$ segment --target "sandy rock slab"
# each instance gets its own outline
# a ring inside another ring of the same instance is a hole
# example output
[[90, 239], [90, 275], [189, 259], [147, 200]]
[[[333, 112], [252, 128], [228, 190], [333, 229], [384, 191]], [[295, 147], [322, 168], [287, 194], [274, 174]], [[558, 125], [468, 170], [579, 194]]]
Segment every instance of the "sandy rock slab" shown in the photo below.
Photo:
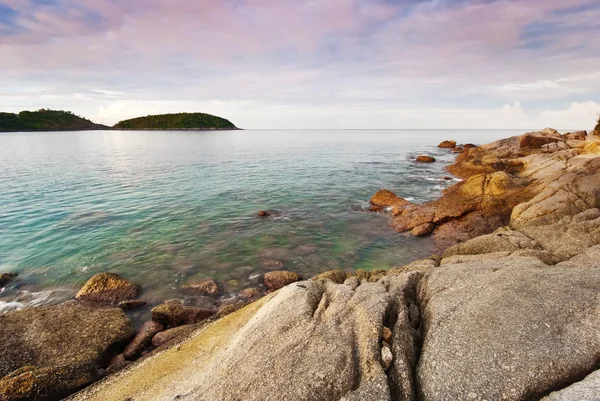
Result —
[[84, 307], [75, 302], [69, 302], [60, 305], [27, 309], [7, 313], [0, 316], [0, 392], [0, 401], [48, 401], [59, 400], [100, 378], [100, 369], [104, 367], [114, 351], [125, 345], [135, 332], [132, 324], [125, 314], [118, 308], [105, 309]]
[[538, 399], [554, 390], [563, 388], [593, 371], [600, 361], [600, 261], [591, 264], [575, 259], [553, 266], [548, 266], [536, 258], [511, 256], [456, 264], [447, 264], [433, 270], [420, 284], [421, 307], [423, 312], [425, 338], [418, 368], [418, 377], [422, 400], [523, 400]]
[[[363, 283], [356, 288], [326, 280], [318, 280], [297, 282], [207, 326], [179, 345], [154, 355], [74, 396], [71, 400], [223, 400], [383, 400], [412, 400], [416, 396], [413, 373], [417, 358], [415, 350], [418, 343], [420, 322], [416, 301], [416, 287], [423, 274], [417, 272], [409, 272], [370, 283]], [[383, 341], [384, 336], [391, 344]]]

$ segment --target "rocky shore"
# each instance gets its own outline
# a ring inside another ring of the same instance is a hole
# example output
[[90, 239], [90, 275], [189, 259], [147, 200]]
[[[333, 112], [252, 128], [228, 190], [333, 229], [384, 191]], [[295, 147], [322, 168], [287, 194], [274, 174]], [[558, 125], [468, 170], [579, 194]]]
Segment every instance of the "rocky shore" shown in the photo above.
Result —
[[[439, 200], [421, 205], [412, 204], [387, 189], [372, 198], [373, 211], [391, 210], [395, 230], [421, 236], [432, 235], [442, 254], [386, 271], [329, 271], [304, 282], [293, 272], [267, 272], [263, 285], [273, 292], [261, 298], [261, 291], [249, 291], [218, 310], [189, 307], [173, 299], [152, 309], [152, 319], [136, 331], [120, 307], [135, 307], [140, 288], [120, 276], [105, 274], [93, 277], [72, 301], [55, 306], [10, 312], [0, 316], [0, 400], [58, 400], [102, 378], [68, 400], [550, 400], [598, 400], [600, 396], [600, 221], [600, 132], [562, 134], [549, 129], [476, 147], [448, 141], [439, 145], [459, 155], [449, 170], [463, 181], [447, 189]], [[219, 284], [208, 280], [190, 284], [189, 290], [211, 296], [219, 293]]]

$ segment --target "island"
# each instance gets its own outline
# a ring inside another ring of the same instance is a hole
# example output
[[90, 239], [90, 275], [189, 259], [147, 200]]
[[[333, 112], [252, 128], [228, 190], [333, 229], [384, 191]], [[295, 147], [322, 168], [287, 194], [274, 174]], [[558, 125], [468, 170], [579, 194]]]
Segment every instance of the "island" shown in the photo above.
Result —
[[88, 119], [76, 115], [70, 111], [43, 109], [36, 111], [22, 111], [17, 114], [12, 113], [0, 112], [0, 132], [46, 131], [72, 131], [95, 130], [105, 130], [110, 128], [104, 125], [94, 123]]
[[122, 130], [239, 130], [236, 126], [228, 120], [217, 116], [203, 113], [177, 113], [173, 114], [150, 115], [121, 121], [114, 126], [113, 129]]

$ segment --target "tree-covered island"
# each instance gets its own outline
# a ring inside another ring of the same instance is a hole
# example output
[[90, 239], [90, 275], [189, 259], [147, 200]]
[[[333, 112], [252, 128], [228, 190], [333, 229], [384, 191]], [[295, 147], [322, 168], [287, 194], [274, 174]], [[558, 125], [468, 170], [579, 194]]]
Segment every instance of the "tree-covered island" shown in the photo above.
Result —
[[121, 121], [114, 126], [113, 129], [132, 130], [237, 130], [238, 128], [228, 120], [217, 116], [203, 113], [177, 113], [173, 114], [150, 115]]

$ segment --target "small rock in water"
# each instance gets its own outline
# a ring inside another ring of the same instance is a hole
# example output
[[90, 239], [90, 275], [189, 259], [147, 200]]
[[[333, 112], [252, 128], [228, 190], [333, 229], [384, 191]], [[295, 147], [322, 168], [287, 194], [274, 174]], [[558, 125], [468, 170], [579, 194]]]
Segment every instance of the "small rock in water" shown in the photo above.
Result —
[[266, 211], [262, 210], [264, 211], [259, 211], [258, 214], [259, 217], [269, 217], [271, 214], [267, 211]]
[[453, 178], [449, 176], [446, 176], [442, 178], [445, 179], [443, 180], [449, 181], [453, 179]]
[[90, 301], [117, 304], [122, 301], [129, 300], [136, 298], [140, 289], [138, 285], [116, 274], [110, 273], [101, 273], [93, 276], [83, 287], [77, 294], [76, 298], [83, 301]]
[[438, 145], [439, 148], [443, 148], [452, 149], [456, 147], [456, 141], [449, 140], [445, 140]]
[[218, 285], [216, 281], [212, 279], [206, 279], [198, 282], [186, 284], [181, 287], [182, 290], [188, 293], [193, 293], [210, 296], [215, 296], [219, 294], [220, 290]]
[[17, 274], [13, 273], [4, 273], [0, 274], [0, 287], [3, 287], [15, 278], [17, 277]]
[[370, 210], [378, 212], [383, 210], [387, 207], [398, 207], [406, 205], [410, 203], [404, 199], [398, 196], [391, 191], [385, 189], [377, 192], [370, 200], [371, 205]]
[[264, 275], [264, 282], [265, 286], [271, 290], [277, 290], [287, 285], [295, 282], [300, 280], [300, 276], [296, 273], [291, 271], [279, 270], [281, 271], [277, 271], [269, 272]]
[[416, 159], [417, 162], [426, 163], [432, 163], [436, 161], [436, 160], [434, 157], [423, 155], [419, 156]]
[[391, 351], [390, 347], [386, 342], [382, 343], [381, 352], [382, 366], [384, 370], [386, 370], [391, 366], [393, 359], [393, 354]]
[[261, 296], [261, 290], [255, 287], [249, 287], [251, 288], [246, 288], [240, 291], [239, 296], [240, 298], [245, 299], [252, 299], [257, 298]]

